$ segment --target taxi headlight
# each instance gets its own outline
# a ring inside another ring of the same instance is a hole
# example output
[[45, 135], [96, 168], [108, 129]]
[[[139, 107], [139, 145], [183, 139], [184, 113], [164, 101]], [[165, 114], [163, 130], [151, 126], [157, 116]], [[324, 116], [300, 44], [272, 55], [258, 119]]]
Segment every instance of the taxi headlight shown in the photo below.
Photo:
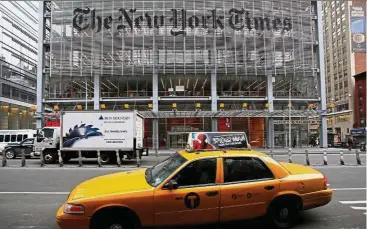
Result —
[[64, 210], [62, 211], [66, 214], [84, 214], [85, 212], [84, 206], [79, 204], [72, 204], [68, 203], [64, 205]]

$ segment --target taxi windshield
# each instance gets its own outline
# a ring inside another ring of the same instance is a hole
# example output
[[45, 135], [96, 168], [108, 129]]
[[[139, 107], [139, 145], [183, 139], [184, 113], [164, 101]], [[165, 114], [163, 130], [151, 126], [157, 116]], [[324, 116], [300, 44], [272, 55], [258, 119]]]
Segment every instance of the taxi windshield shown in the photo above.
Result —
[[151, 185], [155, 187], [161, 184], [166, 178], [187, 161], [187, 160], [178, 153], [175, 153], [160, 163], [146, 170], [146, 176], [147, 182]]

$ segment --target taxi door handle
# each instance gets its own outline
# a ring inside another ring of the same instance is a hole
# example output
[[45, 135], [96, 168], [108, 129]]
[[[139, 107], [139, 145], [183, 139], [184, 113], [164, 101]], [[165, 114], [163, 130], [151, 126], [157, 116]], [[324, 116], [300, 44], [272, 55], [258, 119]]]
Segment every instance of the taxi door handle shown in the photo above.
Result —
[[210, 197], [217, 196], [219, 192], [217, 191], [210, 191], [205, 194]]
[[267, 190], [273, 190], [274, 188], [274, 186], [271, 185], [263, 187]]

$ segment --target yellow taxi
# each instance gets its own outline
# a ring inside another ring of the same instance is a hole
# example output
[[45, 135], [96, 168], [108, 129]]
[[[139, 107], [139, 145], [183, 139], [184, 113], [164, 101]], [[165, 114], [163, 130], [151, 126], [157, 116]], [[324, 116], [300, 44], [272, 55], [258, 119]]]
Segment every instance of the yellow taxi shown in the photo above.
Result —
[[272, 224], [279, 228], [287, 228], [292, 226], [300, 211], [319, 207], [327, 204], [331, 201], [333, 193], [328, 187], [326, 177], [315, 169], [301, 165], [281, 162], [276, 161], [265, 154], [250, 150], [229, 149], [225, 150], [186, 150], [178, 151], [162, 162], [150, 168], [116, 173], [97, 177], [86, 181], [73, 188], [66, 201], [57, 212], [56, 220], [61, 229], [135, 229], [143, 227], [191, 225], [242, 220], [266, 216]]

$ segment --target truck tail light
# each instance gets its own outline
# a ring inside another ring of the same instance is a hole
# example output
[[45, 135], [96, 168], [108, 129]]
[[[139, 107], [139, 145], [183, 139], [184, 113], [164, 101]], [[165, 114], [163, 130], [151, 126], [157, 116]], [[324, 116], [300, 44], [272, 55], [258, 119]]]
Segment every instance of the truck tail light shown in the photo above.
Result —
[[64, 213], [67, 214], [84, 214], [85, 212], [85, 210], [83, 205], [75, 204], [65, 204], [64, 209]]

